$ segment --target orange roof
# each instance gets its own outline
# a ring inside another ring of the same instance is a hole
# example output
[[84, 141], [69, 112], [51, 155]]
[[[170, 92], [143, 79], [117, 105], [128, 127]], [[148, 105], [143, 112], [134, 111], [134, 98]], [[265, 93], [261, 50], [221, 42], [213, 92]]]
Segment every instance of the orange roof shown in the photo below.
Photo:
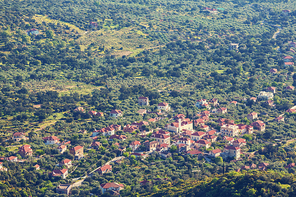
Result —
[[60, 163], [65, 164], [66, 164], [70, 162], [72, 161], [69, 159], [65, 159]]
[[84, 147], [80, 146], [77, 146], [73, 148], [71, 148], [75, 151], [76, 151]]
[[204, 132], [198, 131], [200, 132], [196, 132], [191, 135], [195, 136], [201, 136], [205, 135], [205, 132]]
[[217, 149], [210, 151], [214, 154], [221, 153], [221, 150], [220, 149]]
[[141, 145], [140, 141], [134, 141], [129, 145]]

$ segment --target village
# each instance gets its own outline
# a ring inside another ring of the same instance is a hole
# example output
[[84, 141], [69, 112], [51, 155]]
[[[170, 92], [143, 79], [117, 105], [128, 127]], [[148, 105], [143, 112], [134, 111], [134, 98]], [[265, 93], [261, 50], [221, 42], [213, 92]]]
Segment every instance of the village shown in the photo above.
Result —
[[[158, 103], [156, 112], [150, 112], [145, 109], [145, 106], [149, 106], [149, 97], [138, 97], [138, 105], [144, 109], [137, 110], [139, 115], [143, 116], [147, 113], [153, 113], [157, 115], [155, 118], [150, 118], [146, 121], [135, 122], [124, 126], [118, 125], [113, 125], [93, 131], [90, 137], [93, 140], [89, 147], [77, 146], [71, 146], [71, 141], [67, 140], [60, 142], [59, 138], [55, 136], [43, 137], [44, 145], [58, 145], [57, 149], [61, 155], [68, 149], [76, 161], [81, 160], [85, 155], [84, 148], [88, 151], [92, 149], [99, 150], [102, 146], [98, 139], [101, 137], [108, 139], [108, 141], [117, 141], [114, 145], [118, 148], [117, 153], [117, 157], [103, 165], [93, 170], [86, 176], [75, 179], [76, 180], [81, 179], [79, 184], [63, 184], [59, 185], [56, 191], [59, 193], [69, 194], [72, 187], [80, 185], [86, 177], [91, 176], [93, 172], [97, 172], [101, 174], [107, 173], [112, 171], [112, 163], [117, 162], [121, 162], [127, 157], [131, 157], [142, 160], [149, 158], [151, 154], [157, 154], [164, 159], [171, 157], [174, 152], [184, 156], [189, 155], [195, 156], [198, 160], [210, 163], [220, 161], [229, 161], [233, 162], [243, 160], [241, 156], [248, 157], [251, 155], [245, 147], [248, 142], [245, 135], [253, 135], [257, 132], [264, 132], [266, 125], [259, 117], [257, 112], [249, 113], [246, 117], [251, 124], [235, 124], [234, 120], [223, 118], [218, 118], [215, 116], [229, 113], [226, 106], [220, 106], [218, 99], [213, 98], [208, 101], [205, 99], [200, 99], [196, 101], [195, 106], [201, 111], [196, 114], [192, 120], [188, 118], [183, 114], [177, 114], [168, 120], [167, 124], [162, 128], [154, 128], [147, 130], [148, 125], [163, 119], [167, 113], [173, 110], [168, 103], [164, 102]], [[252, 97], [248, 99], [244, 98], [241, 102], [251, 101], [252, 102], [263, 102], [269, 106], [274, 107], [273, 97], [276, 92], [276, 87], [268, 87], [265, 91], [261, 91], [257, 97]], [[60, 168], [52, 171], [49, 176], [66, 179], [69, 174], [69, 168], [73, 173], [75, 166], [72, 160], [68, 159], [63, 159], [57, 164]], [[9, 162], [25, 162], [27, 157], [33, 157], [33, 151], [30, 145], [26, 144], [18, 148], [18, 152], [24, 159], [20, 160], [15, 156], [0, 158]], [[109, 183], [101, 184], [101, 188], [102, 192], [111, 191], [117, 195], [120, 190], [124, 188], [124, 185], [115, 183]], [[249, 166], [243, 166], [241, 170], [255, 169], [266, 170], [269, 164], [263, 162], [259, 165], [253, 164]], [[25, 141], [29, 139], [23, 132], [15, 132], [12, 137], [13, 142]], [[129, 138], [124, 133], [133, 134], [141, 139], [133, 141], [126, 147], [121, 144]], [[116, 119], [123, 117], [123, 111], [115, 109], [110, 112], [109, 116]], [[285, 122], [284, 113], [274, 119], [275, 122]], [[104, 116], [103, 112], [89, 111], [92, 116]], [[222, 143], [226, 145], [222, 148], [218, 148], [214, 149], [212, 145], [216, 143]], [[296, 113], [296, 107], [286, 110], [286, 113]], [[209, 126], [211, 122], [217, 123], [220, 129]], [[73, 111], [79, 111], [85, 113], [83, 107], [78, 107]], [[238, 101], [232, 101], [228, 105], [238, 106]], [[3, 172], [9, 170], [3, 166], [1, 161], [0, 168]], [[287, 86], [285, 90], [294, 90], [294, 86]], [[39, 170], [42, 166], [34, 165], [35, 170]], [[140, 182], [141, 186], [149, 182], [145, 180]], [[292, 167], [296, 164], [288, 164]], [[275, 72], [274, 68], [270, 73]], [[88, 133], [84, 130], [83, 133]], [[124, 154], [128, 152], [131, 154]]]

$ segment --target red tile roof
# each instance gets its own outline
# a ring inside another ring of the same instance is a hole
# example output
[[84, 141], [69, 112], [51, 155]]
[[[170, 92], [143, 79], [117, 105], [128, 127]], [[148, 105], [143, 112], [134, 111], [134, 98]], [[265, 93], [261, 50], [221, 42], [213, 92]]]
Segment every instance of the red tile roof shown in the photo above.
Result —
[[168, 106], [168, 103], [164, 102], [160, 103], [159, 102], [158, 106]]
[[206, 134], [207, 133], [203, 132], [199, 131], [200, 132], [196, 132], [191, 135], [195, 136], [202, 136]]
[[221, 153], [221, 150], [220, 149], [217, 149], [210, 151], [214, 154]]
[[123, 112], [120, 110], [113, 110], [109, 113], [114, 114], [121, 114]]
[[120, 184], [114, 182], [109, 183], [101, 184], [101, 187], [105, 189], [114, 188], [124, 187], [122, 186], [124, 185]]
[[141, 145], [140, 141], [134, 141], [129, 145]]

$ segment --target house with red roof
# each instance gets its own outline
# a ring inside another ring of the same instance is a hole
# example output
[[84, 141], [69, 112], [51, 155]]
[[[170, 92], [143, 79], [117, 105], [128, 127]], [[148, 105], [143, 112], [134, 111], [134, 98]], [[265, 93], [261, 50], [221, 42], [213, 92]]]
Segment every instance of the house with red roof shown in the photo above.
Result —
[[[143, 116], [145, 116], [143, 115], [147, 113], [147, 110], [145, 109], [140, 109], [136, 112], [139, 114]], [[148, 119], [148, 121], [149, 121], [149, 120]]]
[[291, 168], [295, 167], [295, 163], [291, 163], [289, 164], [284, 168]]
[[241, 151], [240, 147], [231, 146], [227, 146], [226, 148], [225, 146], [224, 153], [229, 157], [234, 157], [236, 160], [240, 158], [240, 155]]
[[274, 68], [269, 71], [274, 74], [275, 74], [279, 71], [278, 70]]
[[99, 174], [102, 174], [112, 172], [112, 166], [110, 165], [105, 165], [101, 167], [96, 170]]
[[179, 120], [179, 119], [183, 120], [187, 117], [183, 114], [178, 114], [175, 116], [174, 117], [175, 120]]
[[198, 150], [194, 150], [196, 149], [188, 151], [187, 150], [187, 154], [191, 155], [195, 155], [200, 156], [198, 155], [203, 155], [203, 152], [202, 152]]
[[133, 152], [138, 149], [141, 144], [141, 142], [139, 141], [133, 141], [129, 146], [132, 150]]
[[260, 131], [265, 131], [265, 123], [262, 121], [258, 120], [252, 123], [252, 125], [253, 127]]
[[251, 101], [256, 102], [257, 100], [257, 98], [255, 97], [251, 97], [250, 100], [253, 100]]
[[273, 120], [276, 122], [284, 122], [285, 121], [284, 116], [280, 116], [276, 118]]
[[249, 114], [248, 113], [247, 118], [248, 120], [253, 121], [253, 120], [258, 118], [258, 114], [255, 112], [253, 112]]
[[234, 141], [233, 142], [233, 146], [237, 147], [241, 147], [245, 145], [246, 145], [246, 140], [242, 138], [240, 138]]
[[205, 147], [207, 149], [211, 146], [211, 142], [210, 142], [206, 140], [202, 139], [196, 142], [197, 143], [199, 147]]
[[17, 157], [13, 156], [9, 156], [11, 157], [7, 157], [3, 158], [7, 161], [12, 162], [17, 162], [18, 161]]
[[294, 86], [288, 86], [287, 85], [286, 90], [294, 90], [295, 89]]
[[215, 149], [209, 152], [209, 156], [216, 157], [220, 156], [220, 155], [222, 151], [219, 149]]
[[119, 117], [123, 115], [121, 110], [115, 110], [117, 109], [113, 110], [110, 112], [110, 117], [114, 117], [115, 118]]
[[72, 165], [72, 161], [69, 159], [66, 159], [62, 160], [59, 164], [59, 166], [63, 166], [63, 165], [67, 167], [68, 168], [70, 168]]
[[239, 132], [243, 134], [252, 134], [253, 132], [253, 126], [249, 125], [241, 124], [237, 124]]
[[209, 128], [210, 129], [208, 125], [203, 125], [199, 127], [201, 129], [207, 132], [208, 130], [209, 132]]
[[107, 192], [112, 192], [113, 195], [114, 193], [114, 192], [118, 194], [119, 195], [120, 190], [124, 189], [124, 185], [123, 184], [119, 184], [115, 182], [111, 182], [109, 183], [101, 184], [100, 186], [102, 191], [102, 195], [103, 194]]
[[141, 106], [149, 106], [149, 98], [147, 97], [139, 97], [138, 100], [138, 104]]
[[162, 144], [164, 143], [169, 145], [170, 143], [170, 133], [166, 131], [162, 130], [158, 130], [160, 131], [153, 132], [151, 136], [151, 138], [158, 142], [160, 143], [158, 144]]
[[205, 124], [205, 120], [200, 118], [201, 119], [198, 119], [194, 120], [194, 126], [196, 127], [203, 126]]
[[20, 147], [19, 146], [19, 151], [18, 152], [22, 157], [31, 156], [33, 155], [33, 152], [30, 145], [26, 144], [27, 145], [24, 145]]
[[53, 170], [53, 172], [51, 174], [52, 176], [57, 177], [62, 177], [62, 179], [65, 179], [68, 175], [68, 169], [62, 169], [60, 170]]
[[92, 110], [91, 109], [88, 113], [92, 116], [96, 116], [97, 114], [97, 112]]
[[223, 114], [227, 113], [227, 108], [223, 107], [219, 108], [218, 107], [217, 113], [222, 114]]
[[135, 122], [131, 124], [131, 126], [135, 126], [140, 130], [141, 130], [143, 126], [148, 126], [149, 124], [149, 123], [145, 121], [141, 121], [139, 122]]
[[114, 125], [112, 124], [105, 128], [101, 128], [103, 129], [93, 131], [92, 137], [93, 135], [93, 137], [98, 135], [100, 133], [104, 136], [110, 136], [115, 134], [115, 132], [121, 130], [121, 125]]
[[124, 135], [114, 135], [110, 136], [109, 140], [117, 139], [123, 141], [127, 139], [128, 138]]
[[206, 135], [202, 138], [208, 141], [213, 143], [214, 142], [217, 140], [217, 136], [213, 135]]
[[218, 103], [218, 99], [214, 98], [213, 98], [209, 100], [209, 104], [213, 104], [211, 105], [216, 106], [220, 103]]
[[194, 141], [188, 138], [181, 137], [181, 139], [180, 137], [177, 141], [177, 144], [185, 144], [185, 145], [190, 147], [194, 142]]
[[164, 102], [160, 103], [159, 103], [157, 107], [159, 111], [160, 110], [169, 111], [170, 109], [170, 107], [168, 103]]
[[214, 135], [216, 132], [216, 130], [211, 130], [206, 133], [206, 134], [210, 136]]
[[159, 142], [157, 141], [153, 141], [149, 142], [149, 140], [148, 140], [144, 142], [144, 144], [146, 148], [147, 152], [148, 151], [156, 150], [159, 144]]
[[67, 150], [67, 146], [65, 145], [61, 145], [57, 148], [58, 150], [61, 154], [63, 153]]
[[45, 145], [49, 145], [56, 144], [60, 143], [60, 139], [58, 137], [54, 136], [48, 136], [50, 137], [45, 137], [43, 138]]
[[40, 170], [40, 166], [37, 164], [33, 166], [35, 169], [36, 170]]
[[101, 145], [101, 143], [97, 141], [93, 141], [91, 145], [91, 147], [95, 149], [99, 149]]
[[76, 146], [71, 149], [70, 150], [70, 154], [74, 155], [75, 156], [75, 160], [81, 159], [82, 158], [84, 153], [83, 152], [83, 146]]
[[169, 131], [171, 131], [177, 133], [181, 133], [183, 129], [189, 130], [193, 130], [193, 121], [192, 121], [188, 118], [182, 120], [180, 119], [179, 119], [176, 121], [166, 125], [166, 129]]
[[291, 108], [291, 109], [286, 110], [287, 113], [296, 113], [296, 110]]
[[284, 65], [287, 66], [294, 66], [294, 62], [284, 62]]
[[268, 106], [273, 107], [274, 107], [274, 101], [270, 100], [268, 100], [265, 102]]
[[276, 93], [276, 87], [269, 87], [265, 90], [268, 92]]
[[124, 126], [123, 131], [126, 132], [131, 133], [137, 130], [139, 128], [137, 126], [128, 124]]
[[232, 104], [236, 106], [237, 105], [237, 101], [231, 101], [230, 104]]
[[268, 165], [270, 164], [267, 163], [261, 163], [258, 165], [258, 169], [261, 170], [265, 171], [266, 170]]
[[28, 138], [26, 138], [24, 133], [22, 132], [17, 132], [13, 134], [12, 140], [16, 142], [18, 142], [22, 140], [26, 140]]
[[191, 140], [198, 141], [202, 139], [202, 137], [203, 137], [207, 134], [205, 132], [199, 131], [194, 133], [190, 136]]

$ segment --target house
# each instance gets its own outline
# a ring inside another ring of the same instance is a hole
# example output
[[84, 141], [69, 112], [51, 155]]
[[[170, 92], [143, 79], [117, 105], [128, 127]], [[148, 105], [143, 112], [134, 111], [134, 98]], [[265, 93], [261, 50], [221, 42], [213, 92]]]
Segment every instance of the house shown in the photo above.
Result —
[[217, 140], [217, 136], [213, 135], [207, 135], [202, 138], [208, 141], [213, 143], [214, 142]]
[[3, 167], [3, 162], [0, 162], [0, 171], [7, 171], [7, 168]]
[[283, 116], [280, 116], [276, 118], [275, 117], [274, 121], [279, 122], [284, 122], [285, 121]]
[[291, 108], [291, 109], [286, 110], [287, 113], [296, 113], [296, 110]]
[[216, 132], [216, 130], [211, 130], [206, 133], [206, 134], [210, 136], [214, 135]]
[[145, 113], [146, 115], [147, 111], [146, 109], [141, 109], [137, 111], [137, 113], [143, 116], [144, 116]]
[[99, 148], [101, 145], [101, 143], [97, 141], [93, 141], [91, 145], [91, 147], [95, 149], [99, 149]]
[[17, 132], [13, 134], [12, 140], [16, 142], [18, 142], [22, 140], [26, 140], [28, 138], [26, 138], [24, 133], [22, 132]]
[[293, 61], [293, 57], [291, 56], [286, 56], [283, 58], [285, 62], [289, 62]]
[[253, 163], [253, 164], [250, 165], [251, 170], [252, 169], [256, 169], [257, 165]]
[[245, 145], [246, 145], [246, 140], [241, 138], [239, 139], [238, 139], [234, 141], [233, 142], [233, 146], [237, 147], [241, 147]]
[[181, 144], [177, 144], [177, 149], [179, 153], [184, 152], [186, 152], [190, 150], [190, 146], [186, 145], [187, 144], [179, 143]]
[[284, 65], [287, 66], [294, 66], [294, 62], [284, 62]]
[[70, 168], [72, 165], [72, 161], [69, 159], [65, 159], [59, 163], [59, 166], [63, 166], [64, 165], [68, 168]]
[[294, 86], [288, 86], [287, 85], [286, 90], [294, 90], [295, 89]]
[[291, 12], [290, 10], [282, 10], [282, 14], [286, 16], [290, 14], [288, 13], [292, 13]]
[[216, 157], [220, 156], [221, 152], [221, 150], [219, 149], [215, 149], [209, 152], [209, 156]]
[[227, 119], [223, 118], [219, 118], [218, 120], [219, 126], [222, 126], [226, 124], [234, 124], [234, 120]]
[[160, 110], [169, 111], [170, 109], [170, 107], [168, 103], [164, 102], [160, 103], [159, 103], [157, 107], [159, 111]]
[[60, 184], [56, 189], [56, 193], [61, 194], [69, 195], [72, 188], [72, 185], [70, 184]]
[[141, 130], [143, 126], [149, 126], [149, 123], [145, 121], [141, 121], [139, 122], [135, 122], [130, 125], [132, 126], [136, 126], [137, 128], [137, 129]]
[[102, 174], [112, 172], [112, 166], [110, 165], [105, 165], [101, 167], [96, 170], [99, 174]]
[[124, 185], [123, 184], [119, 184], [115, 182], [111, 182], [109, 183], [101, 184], [100, 187], [102, 191], [102, 195], [103, 194], [107, 192], [114, 192], [118, 194], [119, 194], [120, 190], [124, 189]]
[[97, 112], [96, 116], [100, 117], [104, 117], [104, 113], [102, 112]]
[[247, 119], [251, 121], [258, 118], [258, 114], [255, 112], [253, 112], [247, 115]]
[[273, 107], [274, 105], [274, 101], [271, 100], [267, 100], [265, 103], [269, 106]]
[[179, 119], [183, 120], [187, 117], [183, 114], [178, 114], [175, 116], [174, 117], [175, 120], [179, 120]]
[[18, 161], [17, 157], [13, 156], [9, 156], [11, 157], [5, 157], [4, 159], [7, 161], [13, 162], [17, 162]]
[[94, 29], [98, 28], [97, 27], [97, 23], [95, 22], [90, 22], [90, 27]]
[[191, 120], [187, 118], [183, 120], [179, 119], [176, 121], [167, 125], [166, 124], [166, 128], [169, 132], [170, 131], [174, 132], [179, 133], [184, 129], [189, 130], [193, 130], [193, 121], [191, 121]]
[[67, 146], [65, 145], [61, 145], [57, 148], [58, 150], [61, 154], [63, 153], [67, 150]]
[[27, 145], [24, 145], [20, 147], [19, 146], [19, 151], [18, 152], [22, 157], [31, 156], [33, 155], [33, 152], [30, 145], [26, 144]]
[[40, 166], [37, 164], [33, 166], [35, 169], [36, 170], [40, 170]]
[[221, 126], [221, 127], [220, 131], [222, 135], [230, 136], [234, 137], [232, 136], [237, 136], [239, 133], [238, 126], [234, 124], [228, 124]]
[[271, 69], [270, 72], [274, 74], [276, 74], [278, 72], [277, 69]]
[[205, 110], [207, 111], [202, 111], [201, 113], [202, 117], [209, 117], [210, 115], [210, 111], [209, 111]]
[[68, 175], [68, 169], [62, 169], [60, 170], [53, 170], [53, 172], [51, 174], [52, 176], [57, 177], [62, 177], [62, 179], [65, 179]]
[[198, 150], [189, 150], [191, 151], [187, 151], [187, 154], [191, 155], [195, 155], [200, 156], [198, 155], [203, 155], [203, 152], [202, 152]]
[[290, 168], [295, 167], [295, 163], [291, 163], [289, 164], [284, 168]]
[[207, 149], [211, 146], [211, 142], [210, 142], [206, 140], [202, 139], [198, 141], [197, 142], [198, 146], [203, 147], [205, 147]]
[[91, 116], [96, 116], [97, 114], [97, 112], [92, 110], [88, 112]]
[[147, 141], [145, 142], [144, 143], [144, 144], [146, 148], [146, 150], [150, 151], [155, 150], [156, 150], [158, 145], [159, 145], [159, 142], [157, 141], [150, 141], [152, 142]]
[[240, 158], [240, 149], [239, 147], [231, 146], [227, 146], [226, 148], [225, 146], [224, 153], [229, 157], [234, 157], [236, 160]]
[[270, 164], [267, 163], [261, 163], [258, 165], [258, 169], [261, 170], [265, 171], [266, 170], [268, 165]]
[[75, 160], [81, 159], [83, 156], [83, 146], [76, 146], [71, 149], [70, 150], [70, 154], [74, 155], [75, 156]]
[[229, 47], [229, 50], [238, 50], [239, 46], [239, 44], [235, 43], [231, 43]]
[[213, 98], [209, 100], [209, 104], [213, 104], [211, 105], [216, 106], [220, 103], [218, 103], [218, 99], [214, 98]]
[[141, 144], [140, 141], [134, 141], [128, 146], [131, 148], [133, 152], [138, 149], [138, 148]]
[[204, 132], [198, 131], [200, 132], [196, 132], [194, 133], [190, 136], [191, 140], [198, 141], [202, 139], [202, 137], [206, 135], [206, 133]]
[[253, 127], [260, 131], [265, 131], [265, 123], [259, 120], [258, 120], [253, 123], [252, 124]]
[[209, 132], [209, 128], [210, 129], [208, 125], [204, 125], [200, 126], [200, 128], [201, 129], [207, 132], [208, 130]]
[[121, 130], [121, 125], [112, 125], [114, 124], [108, 126], [108, 127], [100, 129], [101, 130], [95, 130], [92, 135], [93, 137], [96, 136], [100, 133], [104, 136], [110, 136], [115, 134], [115, 132]]
[[201, 100], [197, 100], [195, 105], [197, 106], [195, 107], [201, 108], [205, 108], [210, 109], [211, 108], [206, 100], [207, 99], [199, 99]]
[[230, 144], [232, 144], [234, 140], [234, 138], [226, 136], [224, 136], [223, 139], [224, 140], [228, 142]]
[[217, 112], [218, 113], [223, 114], [227, 113], [227, 108], [223, 107], [222, 107], [218, 109]]
[[110, 112], [110, 117], [112, 117], [116, 118], [122, 116], [122, 111], [120, 110], [115, 110], [117, 109], [113, 110]]
[[180, 135], [184, 137], [189, 137], [195, 132], [188, 130], [184, 130], [186, 129], [182, 130], [183, 131]]
[[128, 124], [125, 126], [124, 127], [123, 131], [126, 132], [131, 133], [137, 130], [139, 128], [137, 126], [133, 125], [133, 126]]
[[273, 94], [276, 93], [276, 87], [269, 87], [265, 90], [268, 92], [272, 92]]
[[84, 112], [84, 108], [82, 107], [78, 107], [73, 110], [76, 112]]
[[230, 104], [234, 104], [236, 106], [237, 105], [237, 101], [231, 101]]
[[272, 100], [274, 96], [272, 92], [269, 92], [261, 91], [257, 97], [258, 99], [263, 100]]
[[169, 145], [170, 143], [170, 133], [162, 130], [158, 130], [160, 131], [157, 131], [153, 133], [152, 132], [151, 138], [158, 142], [160, 143], [158, 144], [162, 144], [164, 143]]
[[138, 100], [138, 104], [141, 106], [149, 106], [149, 98], [147, 97], [139, 97]]
[[248, 100], [251, 100], [255, 103], [257, 100], [257, 98], [253, 97], [252, 97]]
[[122, 140], [123, 141], [127, 139], [128, 138], [124, 135], [114, 135], [110, 136], [109, 140], [118, 139], [118, 140]]
[[181, 137], [183, 138], [179, 138], [177, 141], [177, 144], [185, 144], [185, 145], [190, 147], [194, 142], [194, 141], [188, 138]]
[[33, 28], [29, 30], [27, 30], [27, 35], [30, 35], [28, 36], [32, 35], [36, 36], [40, 33], [39, 32], [37, 29]]
[[203, 126], [205, 123], [204, 119], [200, 119], [202, 118], [194, 120], [194, 126], [196, 127]]
[[250, 125], [238, 124], [237, 125], [240, 133], [245, 134], [252, 134], [253, 132], [253, 126]]
[[45, 145], [49, 145], [56, 144], [60, 143], [60, 139], [55, 136], [48, 136], [50, 137], [45, 137], [43, 138]]

